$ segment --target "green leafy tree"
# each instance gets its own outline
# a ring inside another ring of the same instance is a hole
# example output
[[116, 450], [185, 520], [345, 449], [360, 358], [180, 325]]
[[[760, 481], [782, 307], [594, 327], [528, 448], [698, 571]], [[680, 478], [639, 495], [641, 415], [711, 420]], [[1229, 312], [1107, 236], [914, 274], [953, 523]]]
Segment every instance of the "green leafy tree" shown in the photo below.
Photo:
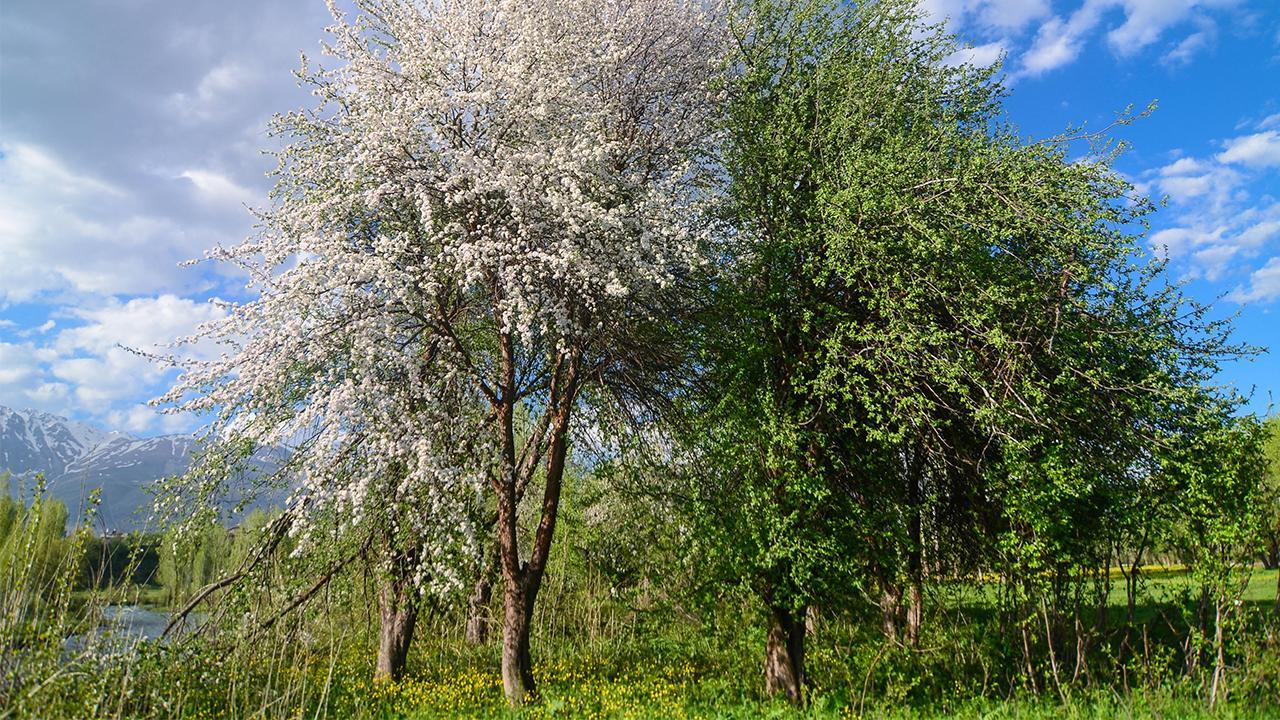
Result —
[[[727, 566], [744, 577], [767, 609], [766, 685], [770, 693], [802, 698], [805, 616], [812, 605], [838, 602], [855, 588], [879, 599], [887, 634], [896, 635], [904, 595], [909, 639], [919, 638], [925, 549], [944, 537], [1004, 570], [1020, 613], [1032, 595], [1065, 597], [1066, 583], [1096, 559], [1099, 531], [1117, 501], [1137, 494], [1133, 477], [1156, 477], [1161, 464], [1152, 446], [1183, 423], [1193, 402], [1218, 399], [1203, 389], [1219, 358], [1237, 351], [1227, 343], [1228, 324], [1207, 321], [1205, 308], [1188, 303], [1135, 241], [1150, 207], [1110, 165], [1119, 150], [1097, 136], [1072, 132], [1041, 142], [1025, 141], [1003, 116], [997, 70], [953, 65], [954, 39], [922, 24], [914, 3], [885, 0], [872, 3], [756, 2], [740, 17], [738, 72], [730, 81], [724, 160], [728, 182], [726, 247], [703, 328], [703, 391], [695, 407], [695, 454], [703, 480], [696, 513]], [[1092, 141], [1080, 161], [1077, 141]], [[953, 559], [934, 552], [933, 567]]]

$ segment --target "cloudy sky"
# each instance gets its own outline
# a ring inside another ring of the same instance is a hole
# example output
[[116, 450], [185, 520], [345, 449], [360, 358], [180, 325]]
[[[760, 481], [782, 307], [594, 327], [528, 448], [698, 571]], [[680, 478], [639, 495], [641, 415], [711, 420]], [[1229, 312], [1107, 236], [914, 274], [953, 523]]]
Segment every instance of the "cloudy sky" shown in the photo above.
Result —
[[[328, 16], [322, 0], [238, 0], [175, 2], [155, 0], [9, 0], [0, 5], [0, 404], [41, 409], [144, 435], [192, 429], [193, 419], [161, 416], [146, 405], [173, 377], [123, 348], [153, 349], [219, 313], [210, 298], [241, 298], [242, 279], [213, 265], [179, 266], [212, 246], [237, 242], [253, 230], [249, 207], [263, 205], [270, 186], [267, 123], [273, 113], [309, 105], [309, 97], [293, 83], [300, 52], [317, 55]], [[1238, 314], [1238, 340], [1280, 349], [1280, 79], [1280, 3], [1264, 0], [924, 0], [925, 9], [972, 45], [963, 58], [983, 64], [1003, 59], [1011, 117], [1028, 136], [1045, 137], [1079, 122], [1100, 129], [1127, 105], [1160, 100], [1156, 114], [1119, 134], [1134, 145], [1119, 167], [1146, 192], [1169, 201], [1153, 220], [1149, 247], [1170, 257], [1171, 273], [1221, 316]], [[1280, 390], [1280, 357], [1227, 366], [1220, 379], [1253, 396], [1252, 409], [1265, 412]]]

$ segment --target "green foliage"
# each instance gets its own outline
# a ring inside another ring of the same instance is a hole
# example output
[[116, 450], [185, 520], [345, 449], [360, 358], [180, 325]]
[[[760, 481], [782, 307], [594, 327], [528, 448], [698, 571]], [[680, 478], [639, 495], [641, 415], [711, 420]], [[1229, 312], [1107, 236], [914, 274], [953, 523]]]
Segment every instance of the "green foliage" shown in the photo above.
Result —
[[1261, 504], [1263, 515], [1262, 532], [1263, 538], [1262, 559], [1265, 566], [1272, 569], [1280, 568], [1280, 415], [1274, 415], [1266, 420], [1262, 428], [1266, 437], [1262, 452], [1265, 464], [1263, 471]]
[[233, 540], [231, 534], [218, 523], [210, 522], [194, 528], [184, 528], [181, 536], [170, 536], [161, 544], [157, 575], [158, 581], [166, 590], [168, 603], [175, 606], [180, 605], [196, 592], [231, 571], [233, 559], [232, 554]]
[[71, 543], [64, 537], [67, 525], [68, 511], [64, 503], [45, 494], [43, 479], [37, 478], [30, 503], [7, 494], [0, 496], [0, 568], [3, 568], [4, 582], [10, 586], [18, 582], [31, 583], [38, 586], [50, 583], [67, 563], [72, 549]]

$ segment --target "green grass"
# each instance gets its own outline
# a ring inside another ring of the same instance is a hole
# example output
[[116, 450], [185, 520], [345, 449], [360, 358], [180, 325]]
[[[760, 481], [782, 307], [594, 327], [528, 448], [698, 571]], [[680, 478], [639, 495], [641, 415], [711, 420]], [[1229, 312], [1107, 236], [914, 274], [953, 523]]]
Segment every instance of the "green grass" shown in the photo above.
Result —
[[[822, 621], [808, 651], [812, 688], [802, 710], [763, 697], [763, 626], [750, 610], [725, 607], [712, 626], [675, 613], [652, 612], [616, 626], [613, 635], [598, 637], [574, 620], [578, 608], [602, 599], [567, 596], [559, 604], [558, 625], [546, 614], [532, 645], [541, 699], [518, 713], [507, 708], [502, 692], [496, 639], [477, 649], [460, 642], [457, 616], [426, 618], [418, 630], [407, 676], [395, 684], [372, 683], [372, 618], [364, 604], [314, 610], [301, 625], [278, 628], [251, 643], [229, 644], [199, 640], [180, 646], [142, 648], [133, 655], [56, 671], [48, 687], [22, 705], [17, 716], [47, 719], [90, 717], [271, 718], [326, 717], [376, 720], [443, 718], [1116, 718], [1280, 718], [1279, 624], [1272, 612], [1277, 571], [1255, 571], [1243, 593], [1255, 625], [1235, 639], [1229, 696], [1214, 711], [1208, 710], [1205, 673], [1183, 674], [1172, 625], [1153, 633], [1151, 659], [1136, 650], [1133, 632], [1115, 626], [1089, 653], [1093, 674], [1056, 692], [1042, 657], [1036, 691], [1020, 680], [1019, 656], [997, 630], [990, 588], [971, 585], [952, 588], [945, 604], [956, 609], [928, 616], [921, 650], [885, 644], [873, 618]], [[1183, 622], [1193, 580], [1184, 570], [1147, 571], [1138, 618], [1162, 616], [1172, 624]], [[1121, 586], [1109, 595], [1113, 623], [1121, 621], [1126, 600]], [[140, 588], [120, 596], [138, 600], [159, 595], [156, 589]], [[625, 612], [625, 605], [605, 599], [610, 611]], [[0, 719], [9, 716], [0, 701]]]

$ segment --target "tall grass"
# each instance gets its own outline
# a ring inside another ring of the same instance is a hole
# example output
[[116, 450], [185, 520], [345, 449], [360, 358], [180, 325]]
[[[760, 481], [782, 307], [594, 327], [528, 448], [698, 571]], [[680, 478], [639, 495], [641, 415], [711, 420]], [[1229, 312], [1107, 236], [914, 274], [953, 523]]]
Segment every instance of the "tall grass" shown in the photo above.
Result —
[[[763, 625], [749, 601], [730, 592], [700, 605], [688, 605], [681, 580], [667, 570], [624, 583], [581, 558], [570, 522], [549, 574], [535, 619], [533, 649], [541, 700], [518, 717], [888, 717], [1209, 717], [1204, 665], [1188, 672], [1186, 640], [1198, 598], [1185, 574], [1152, 574], [1137, 623], [1088, 630], [1081, 670], [1060, 668], [1063, 692], [1055, 692], [1044, 642], [1034, 648], [1039, 676], [1033, 687], [1024, 677], [1019, 648], [1010, 647], [990, 591], [970, 583], [934, 589], [920, 649], [884, 640], [871, 604], [821, 616], [808, 654], [812, 685], [807, 708], [795, 709], [762, 696]], [[82, 554], [91, 541], [92, 509], [64, 536], [65, 512], [37, 487], [28, 503], [14, 503], [10, 522], [0, 513], [0, 718], [350, 718], [515, 717], [505, 706], [497, 670], [500, 629], [493, 625], [488, 643], [473, 647], [464, 640], [464, 606], [426, 608], [415, 637], [408, 676], [396, 683], [372, 682], [377, 613], [370, 578], [356, 565], [300, 609], [277, 622], [262, 623], [289, 579], [307, 572], [288, 557], [277, 558], [258, 584], [217, 595], [199, 632], [183, 631], [162, 642], [138, 642], [100, 625], [107, 607], [138, 600], [138, 587], [92, 581], [84, 591]], [[1271, 609], [1269, 591], [1276, 579], [1271, 573], [1255, 575], [1228, 638], [1231, 693], [1211, 715], [1229, 717], [1280, 717], [1280, 622]], [[495, 620], [501, 613], [496, 596], [488, 610]], [[1126, 600], [1118, 594], [1111, 602], [1118, 609]]]

